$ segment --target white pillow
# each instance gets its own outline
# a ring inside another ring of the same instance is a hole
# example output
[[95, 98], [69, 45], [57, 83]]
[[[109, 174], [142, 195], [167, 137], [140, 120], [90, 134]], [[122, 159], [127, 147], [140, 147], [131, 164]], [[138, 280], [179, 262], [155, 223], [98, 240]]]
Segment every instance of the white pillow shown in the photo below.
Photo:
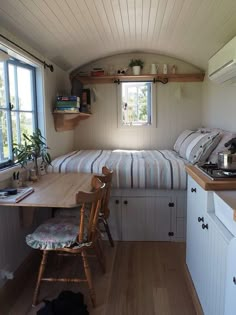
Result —
[[174, 145], [174, 147], [173, 147], [176, 152], [179, 153], [180, 149], [180, 148], [182, 144], [186, 139], [187, 138], [192, 134], [196, 132], [197, 131], [190, 130], [186, 130], [182, 132], [177, 139]]
[[179, 151], [178, 152], [181, 157], [187, 160], [193, 164], [197, 163], [198, 162], [204, 162], [220, 141], [221, 137], [220, 133], [215, 131], [207, 133], [195, 132], [190, 132], [189, 130], [184, 133], [182, 133], [181, 141], [178, 141], [174, 148], [179, 147]]
[[219, 142], [215, 148], [211, 153], [208, 158], [208, 162], [209, 161], [213, 163], [217, 163], [218, 161], [218, 153], [223, 151], [226, 150], [225, 143], [226, 143], [233, 138], [235, 138], [236, 137], [236, 133], [227, 131], [217, 128], [209, 129], [211, 128], [199, 128], [198, 131], [200, 131], [203, 133], [211, 132], [216, 131], [220, 133], [221, 134], [221, 138]]

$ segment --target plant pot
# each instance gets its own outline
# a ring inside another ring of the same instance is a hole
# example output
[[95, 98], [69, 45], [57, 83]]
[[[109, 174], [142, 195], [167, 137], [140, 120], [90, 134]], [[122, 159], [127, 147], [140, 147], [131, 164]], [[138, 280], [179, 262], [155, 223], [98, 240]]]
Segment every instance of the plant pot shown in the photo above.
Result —
[[139, 66], [134, 66], [132, 67], [133, 75], [140, 75], [141, 69], [141, 67]]

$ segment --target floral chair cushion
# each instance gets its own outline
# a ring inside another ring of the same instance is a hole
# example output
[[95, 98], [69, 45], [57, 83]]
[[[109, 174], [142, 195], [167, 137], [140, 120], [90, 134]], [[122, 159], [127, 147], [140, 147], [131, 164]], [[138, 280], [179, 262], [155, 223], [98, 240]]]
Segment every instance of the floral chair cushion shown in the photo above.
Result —
[[80, 248], [84, 246], [90, 246], [91, 244], [87, 239], [87, 231], [85, 230], [83, 243], [77, 243], [77, 236], [79, 228], [79, 218], [74, 218], [66, 217], [68, 218], [63, 218], [52, 218], [48, 220], [37, 228], [33, 233], [26, 236], [26, 243], [31, 247], [35, 249], [48, 250], [58, 249], [73, 246], [71, 245], [76, 245], [76, 248]]

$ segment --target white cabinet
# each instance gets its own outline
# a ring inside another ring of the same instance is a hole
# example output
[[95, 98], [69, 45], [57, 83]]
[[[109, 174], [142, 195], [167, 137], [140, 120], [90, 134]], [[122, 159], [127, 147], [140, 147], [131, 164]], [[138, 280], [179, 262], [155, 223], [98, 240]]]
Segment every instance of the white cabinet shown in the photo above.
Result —
[[187, 225], [186, 248], [186, 262], [194, 284], [196, 290], [203, 309], [205, 308], [206, 300], [206, 296], [205, 292], [206, 288], [204, 284], [204, 280], [206, 277], [206, 270], [205, 266], [206, 254], [206, 243], [208, 235], [202, 228], [202, 224], [205, 224], [207, 193], [190, 177], [188, 177], [187, 207]]
[[112, 235], [113, 240], [122, 240], [121, 220], [122, 216], [121, 207], [121, 198], [119, 197], [110, 197], [109, 207], [110, 211], [110, 215], [108, 219], [108, 220], [110, 231]]
[[225, 311], [224, 315], [232, 315], [236, 314], [236, 238], [234, 238], [230, 245], [230, 250], [229, 250], [227, 266], [226, 287], [226, 294]]
[[172, 239], [170, 233], [172, 232], [171, 225], [171, 214], [173, 207], [169, 207], [169, 201], [168, 197], [151, 197], [147, 198], [143, 197], [130, 197], [122, 199], [122, 240], [129, 241], [168, 241]]
[[231, 315], [227, 313], [224, 313], [225, 304], [225, 300], [226, 278], [228, 253], [229, 249], [229, 245], [232, 239], [232, 235], [223, 225], [214, 214], [206, 214], [206, 221], [208, 225], [208, 229], [204, 231], [208, 236], [206, 242], [204, 245], [206, 249], [204, 263], [206, 270], [205, 288], [206, 302], [205, 314], [223, 315], [221, 314]]
[[109, 205], [110, 210], [109, 225], [114, 240], [135, 241], [168, 241], [174, 238], [176, 231], [176, 212], [175, 203], [167, 196], [150, 196], [146, 197], [124, 196], [120, 197], [112, 196]]
[[233, 239], [233, 235], [228, 230], [220, 221], [216, 216], [214, 212], [208, 212], [208, 199], [212, 194], [204, 190], [189, 176], [188, 181], [187, 206], [187, 228], [186, 251], [186, 262], [202, 307], [203, 311], [205, 315], [231, 315], [236, 314], [236, 312], [232, 313], [227, 311], [225, 313], [226, 299], [227, 277], [232, 279], [232, 274], [228, 275], [229, 271], [227, 266], [230, 252], [230, 245]]

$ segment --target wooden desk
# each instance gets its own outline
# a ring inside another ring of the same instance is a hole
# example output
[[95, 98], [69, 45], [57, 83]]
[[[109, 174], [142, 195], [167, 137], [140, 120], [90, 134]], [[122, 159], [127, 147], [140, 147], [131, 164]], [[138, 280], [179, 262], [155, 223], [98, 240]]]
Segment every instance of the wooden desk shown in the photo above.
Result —
[[77, 206], [75, 196], [78, 191], [91, 191], [91, 181], [94, 174], [84, 173], [54, 173], [52, 174], [47, 174], [42, 176], [39, 181], [36, 182], [31, 185], [35, 191], [31, 194], [26, 197], [18, 203], [7, 204], [1, 203], [0, 207], [1, 206], [11, 206], [20, 207], [21, 211], [21, 220], [24, 227], [31, 225], [33, 219], [34, 213], [34, 209], [39, 207], [60, 208], [72, 208]]

